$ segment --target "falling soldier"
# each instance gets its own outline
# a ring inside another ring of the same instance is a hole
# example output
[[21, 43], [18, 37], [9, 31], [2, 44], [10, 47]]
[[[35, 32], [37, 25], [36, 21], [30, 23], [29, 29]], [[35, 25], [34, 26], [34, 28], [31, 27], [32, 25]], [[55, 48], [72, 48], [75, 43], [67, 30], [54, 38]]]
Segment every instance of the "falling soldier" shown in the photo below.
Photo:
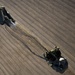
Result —
[[51, 67], [52, 65], [52, 69], [53, 67], [56, 71], [63, 72], [68, 68], [68, 64], [67, 60], [63, 57], [61, 55], [60, 49], [56, 46], [55, 48], [51, 50], [46, 52], [44, 55], [44, 56], [47, 62], [48, 60], [51, 65], [52, 63]]
[[54, 60], [59, 60], [60, 56], [61, 58], [61, 53], [58, 47], [56, 46], [55, 48], [50, 51], [47, 51], [45, 55], [43, 56], [46, 57], [47, 60], [56, 61]]

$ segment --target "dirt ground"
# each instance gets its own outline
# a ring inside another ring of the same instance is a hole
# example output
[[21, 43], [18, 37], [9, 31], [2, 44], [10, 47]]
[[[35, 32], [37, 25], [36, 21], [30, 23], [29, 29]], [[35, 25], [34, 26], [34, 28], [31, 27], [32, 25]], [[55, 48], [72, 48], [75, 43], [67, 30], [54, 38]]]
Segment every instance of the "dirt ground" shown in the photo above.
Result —
[[[17, 25], [15, 28], [11, 28], [5, 25], [0, 25], [0, 75], [75, 75], [75, 0], [0, 0], [0, 6], [5, 6], [6, 8], [10, 13], [16, 21]], [[68, 68], [65, 72], [61, 74], [62, 73], [57, 72], [49, 65], [48, 64], [43, 58], [43, 53], [47, 52], [46, 51], [46, 50], [50, 50], [54, 48], [56, 46], [60, 47], [61, 53], [62, 51], [62, 56], [64, 56], [68, 61]]]

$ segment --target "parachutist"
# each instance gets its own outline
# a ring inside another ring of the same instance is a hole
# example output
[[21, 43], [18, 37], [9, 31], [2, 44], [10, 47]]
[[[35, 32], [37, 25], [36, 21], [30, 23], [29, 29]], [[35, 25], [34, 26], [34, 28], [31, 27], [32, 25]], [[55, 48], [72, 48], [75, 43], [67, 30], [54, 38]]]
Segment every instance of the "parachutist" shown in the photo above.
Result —
[[44, 55], [45, 59], [51, 63], [53, 68], [57, 71], [63, 72], [68, 68], [68, 64], [67, 60], [63, 57], [61, 55], [60, 48], [59, 48], [56, 46], [55, 48], [51, 50], [46, 52]]

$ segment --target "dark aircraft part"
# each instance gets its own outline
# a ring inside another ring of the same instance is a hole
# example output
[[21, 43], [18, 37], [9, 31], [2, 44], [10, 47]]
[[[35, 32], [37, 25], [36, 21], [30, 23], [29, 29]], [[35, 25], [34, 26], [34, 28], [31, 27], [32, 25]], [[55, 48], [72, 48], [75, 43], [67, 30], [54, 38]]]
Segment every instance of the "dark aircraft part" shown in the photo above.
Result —
[[0, 23], [1, 25], [5, 24], [10, 27], [11, 26], [15, 25], [15, 21], [7, 11], [5, 8], [6, 7], [0, 7]]

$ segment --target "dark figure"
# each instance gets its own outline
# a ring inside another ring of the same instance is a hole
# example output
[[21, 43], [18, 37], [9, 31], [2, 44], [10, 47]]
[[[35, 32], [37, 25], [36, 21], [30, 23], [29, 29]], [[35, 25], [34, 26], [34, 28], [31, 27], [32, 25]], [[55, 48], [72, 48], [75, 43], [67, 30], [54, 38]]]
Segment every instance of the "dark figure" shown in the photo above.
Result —
[[2, 24], [4, 24], [4, 19], [5, 21], [4, 15], [2, 9], [2, 7], [0, 7], [0, 24], [4, 25]]
[[56, 48], [48, 52], [47, 51], [45, 56], [47, 60], [56, 61], [54, 60], [59, 60], [60, 56], [61, 58], [61, 53], [59, 49], [60, 48], [54, 47]]
[[49, 64], [53, 64], [50, 66], [57, 71], [61, 73], [62, 73], [68, 68], [68, 64], [67, 60], [63, 57], [62, 58], [61, 53], [58, 47], [56, 47], [52, 50], [48, 51], [44, 54], [44, 56], [47, 62], [48, 60]]
[[2, 25], [7, 22], [8, 19], [15, 23], [15, 21], [7, 11], [5, 8], [6, 7], [1, 6], [3, 7], [0, 7], [0, 24], [2, 24]]
[[61, 53], [58, 47], [56, 45], [54, 52], [56, 53], [54, 53], [57, 58], [59, 59], [61, 57]]

